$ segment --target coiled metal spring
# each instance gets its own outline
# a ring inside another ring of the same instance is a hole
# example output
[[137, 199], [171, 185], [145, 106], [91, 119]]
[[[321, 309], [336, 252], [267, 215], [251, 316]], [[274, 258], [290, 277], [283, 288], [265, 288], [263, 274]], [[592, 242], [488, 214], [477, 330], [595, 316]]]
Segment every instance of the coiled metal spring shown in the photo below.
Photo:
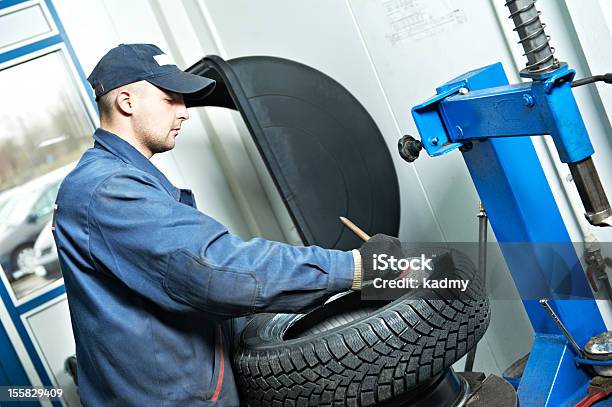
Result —
[[[559, 66], [559, 62], [554, 56], [555, 48], [549, 45], [550, 36], [546, 35], [544, 31], [546, 24], [540, 22], [539, 17], [542, 12], [535, 10], [535, 0], [512, 12], [513, 5], [519, 0], [508, 0], [505, 4], [511, 12], [509, 18], [513, 19], [516, 27], [512, 30], [517, 32], [519, 36], [518, 44], [522, 45], [525, 52], [523, 55], [527, 57], [528, 61], [533, 61], [527, 63], [526, 68], [530, 73], [537, 73], [546, 71]], [[526, 19], [524, 22], [521, 18], [514, 19], [521, 16], [523, 13]], [[544, 51], [544, 55], [536, 56], [540, 51]], [[532, 46], [531, 44], [541, 42], [539, 45]], [[530, 14], [534, 14], [532, 17], [526, 17]], [[543, 40], [537, 40], [543, 36]], [[547, 48], [550, 51], [546, 52]]]

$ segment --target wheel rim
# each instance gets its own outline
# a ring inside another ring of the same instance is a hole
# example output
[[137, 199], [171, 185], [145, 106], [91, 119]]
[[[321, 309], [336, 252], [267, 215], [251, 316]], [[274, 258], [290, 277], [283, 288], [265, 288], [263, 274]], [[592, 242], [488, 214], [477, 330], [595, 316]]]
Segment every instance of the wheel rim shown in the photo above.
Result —
[[16, 261], [17, 269], [23, 271], [29, 270], [33, 269], [35, 258], [35, 253], [33, 247], [23, 248], [16, 256]]

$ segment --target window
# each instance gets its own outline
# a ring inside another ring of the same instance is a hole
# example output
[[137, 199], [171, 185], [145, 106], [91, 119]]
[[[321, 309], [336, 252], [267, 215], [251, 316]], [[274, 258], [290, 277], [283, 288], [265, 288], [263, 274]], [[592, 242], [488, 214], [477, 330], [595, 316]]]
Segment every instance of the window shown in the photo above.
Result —
[[0, 87], [3, 91], [0, 100], [0, 264], [11, 285], [16, 298], [20, 298], [56, 281], [61, 275], [50, 227], [53, 207], [61, 181], [74, 165], [85, 149], [92, 145], [93, 123], [88, 113], [62, 47], [43, 55], [0, 70]]

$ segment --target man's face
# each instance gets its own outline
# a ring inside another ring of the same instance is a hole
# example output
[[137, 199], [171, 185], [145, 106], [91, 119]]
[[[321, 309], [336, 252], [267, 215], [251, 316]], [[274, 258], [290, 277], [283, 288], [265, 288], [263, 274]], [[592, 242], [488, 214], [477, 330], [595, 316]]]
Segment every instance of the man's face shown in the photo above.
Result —
[[175, 145], [175, 138], [178, 134], [183, 122], [189, 118], [188, 112], [181, 94], [165, 91], [145, 81], [143, 85], [139, 87], [137, 104], [132, 116], [133, 126], [136, 136], [141, 145], [150, 151], [151, 155], [171, 150]]

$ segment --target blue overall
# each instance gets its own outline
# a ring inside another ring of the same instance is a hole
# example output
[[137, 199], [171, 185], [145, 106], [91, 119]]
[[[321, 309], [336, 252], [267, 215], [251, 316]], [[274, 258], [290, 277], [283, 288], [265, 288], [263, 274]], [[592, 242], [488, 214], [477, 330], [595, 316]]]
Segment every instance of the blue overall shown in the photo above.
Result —
[[110, 132], [98, 128], [94, 134], [95, 146], [85, 152], [75, 169], [63, 181], [58, 194], [54, 225], [54, 235], [63, 272], [76, 344], [80, 393], [85, 406], [239, 406], [239, 398], [230, 363], [231, 349], [245, 316], [261, 312], [301, 312], [324, 302], [329, 296], [351, 288], [354, 264], [351, 253], [314, 247], [298, 247], [257, 238], [247, 241], [229, 233], [225, 226], [197, 210], [192, 192], [175, 188], [149, 160], [128, 143]]

